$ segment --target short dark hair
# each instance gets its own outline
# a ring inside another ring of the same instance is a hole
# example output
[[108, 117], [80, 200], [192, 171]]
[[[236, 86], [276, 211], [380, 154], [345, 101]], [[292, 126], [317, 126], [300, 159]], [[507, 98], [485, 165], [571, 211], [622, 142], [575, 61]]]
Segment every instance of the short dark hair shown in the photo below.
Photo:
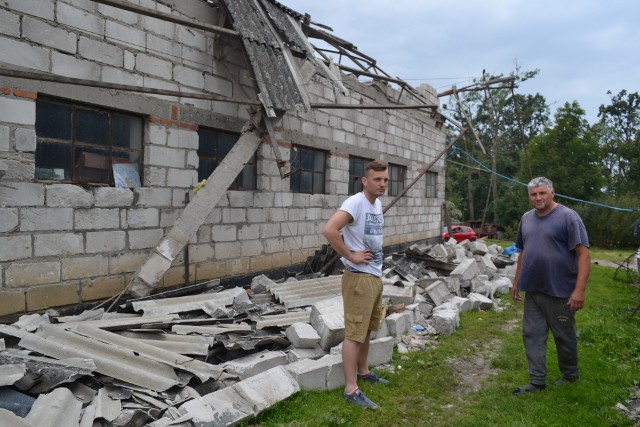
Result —
[[366, 166], [364, 170], [364, 175], [368, 175], [366, 174], [371, 170], [376, 171], [378, 172], [387, 170], [388, 165], [386, 162], [374, 160], [374, 161], [369, 162]]

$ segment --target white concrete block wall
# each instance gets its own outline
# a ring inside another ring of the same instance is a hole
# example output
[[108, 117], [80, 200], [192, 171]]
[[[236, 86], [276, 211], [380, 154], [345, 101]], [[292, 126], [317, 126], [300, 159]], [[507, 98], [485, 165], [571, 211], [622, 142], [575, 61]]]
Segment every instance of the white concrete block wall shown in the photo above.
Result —
[[[0, 76], [0, 151], [9, 153], [12, 159], [5, 177], [0, 180], [0, 315], [28, 310], [68, 304], [109, 296], [119, 292], [181, 213], [186, 192], [197, 182], [198, 125], [239, 132], [248, 117], [246, 105], [151, 95], [124, 93], [79, 87], [71, 91], [56, 84], [32, 81], [18, 83]], [[276, 148], [281, 158], [288, 161], [291, 144], [300, 144], [327, 151], [326, 194], [310, 195], [289, 192], [289, 178], [281, 178], [272, 145], [267, 139], [257, 150], [257, 191], [228, 191], [192, 239], [190, 249], [191, 273], [201, 280], [278, 268], [303, 261], [325, 243], [320, 229], [347, 196], [349, 156], [381, 159], [407, 167], [406, 186], [444, 146], [444, 135], [426, 113], [407, 110], [322, 110], [286, 114]], [[100, 81], [184, 91], [200, 91], [255, 99], [256, 89], [239, 41], [221, 46], [219, 36], [85, 0], [4, 0], [0, 6], [0, 62], [31, 70]], [[45, 95], [145, 116], [142, 187], [133, 190], [34, 181], [36, 101]], [[444, 176], [438, 176], [438, 199], [426, 199], [422, 180], [386, 215], [385, 244], [394, 246], [439, 235], [440, 207], [444, 193]], [[351, 95], [337, 99], [332, 84], [316, 76], [309, 87], [312, 102], [388, 102], [378, 89], [345, 79]], [[186, 0], [173, 9], [152, 0], [140, 0], [139, 5], [179, 16], [198, 16], [207, 23], [216, 22], [216, 11], [200, 0]], [[212, 54], [215, 48], [224, 51], [226, 64], [217, 63]], [[427, 87], [420, 90], [432, 102], [437, 103], [436, 91]], [[23, 291], [23, 301], [14, 304], [16, 291]], [[382, 85], [383, 90], [396, 97], [395, 89]], [[174, 267], [184, 264], [182, 254], [174, 262]], [[383, 196], [383, 204], [391, 203], [392, 196]], [[444, 163], [441, 159], [434, 170], [441, 171]], [[175, 280], [160, 285], [175, 285]]]

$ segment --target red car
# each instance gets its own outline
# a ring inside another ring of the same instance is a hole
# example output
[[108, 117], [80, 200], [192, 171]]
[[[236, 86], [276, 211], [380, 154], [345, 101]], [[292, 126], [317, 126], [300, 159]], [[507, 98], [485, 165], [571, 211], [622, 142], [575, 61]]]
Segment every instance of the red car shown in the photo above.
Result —
[[[462, 225], [452, 225], [453, 234], [453, 238], [459, 243], [465, 240], [473, 241], [477, 240], [477, 236], [475, 232], [471, 227]], [[449, 233], [445, 226], [444, 230], [443, 236], [442, 234], [443, 241], [447, 241], [449, 238]]]

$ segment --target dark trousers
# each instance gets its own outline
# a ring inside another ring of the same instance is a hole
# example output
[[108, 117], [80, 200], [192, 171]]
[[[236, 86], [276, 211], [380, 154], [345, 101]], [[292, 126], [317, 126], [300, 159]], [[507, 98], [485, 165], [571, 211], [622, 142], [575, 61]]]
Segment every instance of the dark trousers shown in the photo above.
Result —
[[547, 372], [546, 363], [546, 355], [548, 334], [551, 330], [556, 345], [559, 369], [565, 377], [573, 377], [578, 375], [578, 360], [575, 318], [568, 305], [568, 298], [559, 298], [536, 292], [526, 292], [524, 304], [523, 331], [523, 338], [530, 376], [530, 383], [538, 385], [545, 385]]

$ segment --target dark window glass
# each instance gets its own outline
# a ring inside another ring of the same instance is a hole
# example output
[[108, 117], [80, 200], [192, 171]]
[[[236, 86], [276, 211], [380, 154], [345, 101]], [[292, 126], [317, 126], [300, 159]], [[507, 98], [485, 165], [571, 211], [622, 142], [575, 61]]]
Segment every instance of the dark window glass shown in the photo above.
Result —
[[366, 166], [372, 159], [359, 158], [359, 157], [350, 156], [349, 159], [349, 189], [348, 187], [349, 194], [354, 194], [362, 191], [362, 181], [361, 179], [364, 174], [364, 170]]
[[[213, 129], [201, 127], [198, 132], [199, 138], [199, 145], [197, 153], [199, 157], [198, 180], [208, 179], [211, 174], [230, 151], [239, 138], [239, 135]], [[255, 152], [247, 161], [242, 170], [229, 188], [231, 190], [252, 190], [256, 189], [257, 165]]]
[[129, 163], [133, 165], [133, 170], [140, 174], [142, 158], [143, 121], [141, 117], [122, 113], [44, 98], [36, 101], [36, 131], [37, 137], [35, 178], [40, 179], [48, 179], [84, 183], [114, 184], [112, 164], [117, 163]]
[[72, 106], [59, 103], [38, 100], [36, 103], [36, 132], [39, 137], [52, 139], [72, 140]]
[[433, 172], [428, 172], [425, 174], [426, 182], [426, 192], [425, 196], [428, 198], [436, 198], [437, 196], [437, 178], [438, 174]]
[[389, 164], [388, 168], [389, 174], [389, 187], [388, 196], [396, 196], [400, 194], [404, 189], [404, 184], [406, 169], [404, 166]]
[[290, 190], [293, 192], [313, 194], [324, 194], [325, 190], [326, 158], [326, 152], [306, 147], [299, 146], [291, 147], [290, 158], [291, 169], [293, 172], [290, 176]]
[[109, 139], [109, 115], [102, 112], [92, 110], [77, 108], [76, 111], [76, 141], [83, 143], [101, 145], [108, 145]]

